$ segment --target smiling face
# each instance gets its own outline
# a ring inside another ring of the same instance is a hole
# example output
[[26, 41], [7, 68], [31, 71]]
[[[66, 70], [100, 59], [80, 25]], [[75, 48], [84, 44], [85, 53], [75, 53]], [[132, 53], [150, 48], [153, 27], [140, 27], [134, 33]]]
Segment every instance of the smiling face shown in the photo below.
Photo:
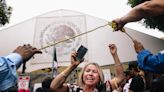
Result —
[[99, 83], [100, 79], [100, 76], [98, 70], [96, 66], [92, 64], [91, 64], [87, 66], [84, 71], [83, 76], [83, 81], [85, 85], [91, 86], [95, 86]]

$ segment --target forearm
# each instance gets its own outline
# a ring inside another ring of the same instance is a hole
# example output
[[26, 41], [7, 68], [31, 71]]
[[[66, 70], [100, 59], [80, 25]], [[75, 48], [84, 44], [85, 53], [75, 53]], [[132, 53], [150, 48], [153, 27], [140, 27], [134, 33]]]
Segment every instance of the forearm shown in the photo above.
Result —
[[113, 55], [112, 54], [115, 64], [116, 74], [119, 75], [123, 75], [123, 68], [122, 64], [121, 64], [117, 53]]
[[114, 55], [112, 55], [115, 62], [114, 69], [115, 67], [116, 74], [115, 79], [114, 77], [111, 81], [111, 84], [113, 89], [118, 88], [118, 87], [122, 82], [125, 77], [124, 78], [123, 68], [122, 64], [121, 64], [118, 56], [116, 52]]
[[144, 16], [144, 11], [141, 10], [139, 6], [135, 6], [137, 7], [132, 8], [132, 10], [122, 17], [121, 17], [120, 21], [124, 23], [125, 24], [131, 22], [133, 22], [141, 20]]
[[121, 18], [121, 21], [125, 23], [125, 24], [129, 22], [133, 22], [141, 20], [143, 18], [155, 16], [162, 15], [164, 14], [164, 1], [162, 0], [153, 0], [149, 1], [145, 1], [145, 2], [138, 5], [132, 8], [132, 10], [127, 14]]
[[65, 69], [65, 70], [55, 77], [56, 78], [52, 81], [51, 86], [52, 89], [56, 89], [62, 86], [66, 79], [69, 75], [77, 66], [73, 65], [69, 65], [71, 66], [67, 66], [69, 67]]

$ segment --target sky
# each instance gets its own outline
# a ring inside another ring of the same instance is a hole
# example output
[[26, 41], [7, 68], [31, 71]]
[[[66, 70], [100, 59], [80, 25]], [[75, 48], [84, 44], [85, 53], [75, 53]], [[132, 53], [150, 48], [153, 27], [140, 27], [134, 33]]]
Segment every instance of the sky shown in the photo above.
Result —
[[[6, 0], [7, 5], [11, 6], [13, 9], [13, 11], [10, 19], [10, 23], [4, 26], [5, 27], [0, 27], [0, 30], [7, 28], [22, 22], [29, 19], [48, 12], [60, 9], [64, 9], [71, 10], [83, 13], [100, 18], [108, 21], [112, 21], [112, 20], [122, 16], [126, 14], [131, 8], [127, 3], [128, 0]], [[164, 37], [164, 33], [157, 31], [159, 30], [149, 29], [145, 28], [142, 24], [138, 22], [133, 22], [135, 23], [128, 23], [125, 27], [131, 28], [136, 30], [159, 38]]]

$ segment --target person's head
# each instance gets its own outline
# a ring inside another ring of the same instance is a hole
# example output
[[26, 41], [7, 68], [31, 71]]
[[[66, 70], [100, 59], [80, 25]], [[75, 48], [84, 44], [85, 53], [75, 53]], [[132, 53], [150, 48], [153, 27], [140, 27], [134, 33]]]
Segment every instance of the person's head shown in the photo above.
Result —
[[42, 87], [45, 89], [49, 89], [50, 87], [50, 85], [53, 79], [52, 77], [49, 77], [45, 78], [42, 82]]
[[127, 71], [124, 71], [125, 77], [127, 78], [125, 78], [127, 82], [132, 76], [130, 72], [130, 70], [125, 70]]
[[130, 69], [131, 74], [135, 74], [135, 75], [139, 73], [140, 69], [138, 67], [138, 63], [135, 61], [131, 61], [133, 62], [129, 62], [128, 67], [129, 71]]
[[35, 92], [44, 92], [43, 88], [41, 87], [40, 87], [36, 89]]
[[103, 84], [104, 80], [104, 76], [101, 68], [97, 63], [89, 63], [85, 65], [81, 72], [81, 75], [79, 77], [79, 84], [82, 86], [86, 86], [84, 85], [89, 86], [95, 86], [96, 87], [102, 84]]

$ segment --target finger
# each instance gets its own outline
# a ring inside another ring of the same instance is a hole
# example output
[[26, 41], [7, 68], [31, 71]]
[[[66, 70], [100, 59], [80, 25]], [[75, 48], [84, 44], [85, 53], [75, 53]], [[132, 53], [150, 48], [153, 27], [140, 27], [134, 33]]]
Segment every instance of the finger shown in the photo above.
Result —
[[76, 56], [77, 51], [76, 53], [74, 50], [71, 54], [71, 56]]
[[37, 50], [37, 48], [33, 47], [32, 50]]
[[108, 47], [111, 47], [112, 45], [113, 44], [109, 44]]
[[17, 49], [23, 48], [22, 47], [22, 46], [18, 46]]
[[34, 48], [29, 44], [25, 45], [29, 48]]
[[41, 54], [43, 52], [37, 49], [36, 49], [32, 51], [34, 51], [34, 53], [38, 53]]
[[133, 41], [134, 44], [137, 44], [138, 42], [135, 38]]
[[115, 28], [115, 31], [122, 31], [118, 28]]
[[27, 44], [27, 46], [32, 46], [29, 44]]
[[83, 58], [79, 61], [82, 62], [84, 61], [84, 58]]
[[115, 44], [109, 44], [109, 47], [111, 47]]
[[28, 44], [24, 44], [22, 47], [28, 49], [33, 47]]
[[109, 44], [109, 48], [112, 48], [116, 45], [113, 44]]

